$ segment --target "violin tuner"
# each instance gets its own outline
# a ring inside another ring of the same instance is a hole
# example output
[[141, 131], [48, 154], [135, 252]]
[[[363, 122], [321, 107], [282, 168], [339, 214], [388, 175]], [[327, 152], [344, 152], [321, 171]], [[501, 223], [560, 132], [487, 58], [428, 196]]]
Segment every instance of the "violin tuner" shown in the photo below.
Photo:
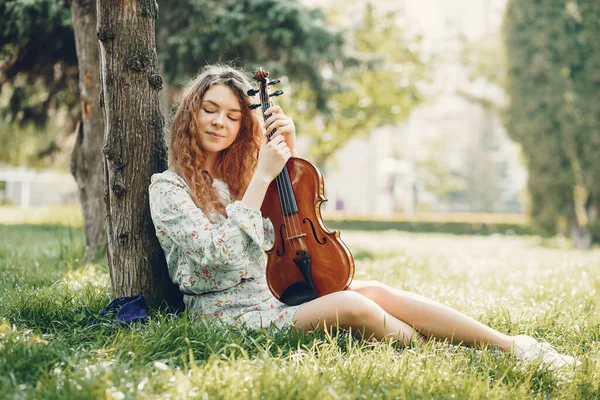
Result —
[[278, 90], [276, 91], [269, 96], [274, 97], [282, 95], [284, 93], [283, 90]]
[[251, 89], [247, 91], [247, 95], [249, 96], [253, 96], [257, 94], [260, 91], [256, 89]]
[[252, 110], [253, 110], [260, 107], [262, 105], [258, 103], [254, 103], [256, 104], [252, 104], [248, 107]]
[[269, 85], [275, 85], [279, 83], [280, 83], [280, 79], [276, 79], [274, 80], [269, 82]]

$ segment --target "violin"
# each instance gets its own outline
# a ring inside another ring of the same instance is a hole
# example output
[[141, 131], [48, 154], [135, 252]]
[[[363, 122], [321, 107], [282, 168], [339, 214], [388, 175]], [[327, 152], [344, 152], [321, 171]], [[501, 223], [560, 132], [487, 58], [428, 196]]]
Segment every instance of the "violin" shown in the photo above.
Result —
[[[315, 164], [305, 159], [292, 157], [287, 162], [280, 174], [272, 181], [267, 190], [261, 209], [262, 214], [272, 222], [275, 233], [274, 245], [267, 253], [266, 279], [269, 289], [277, 299], [289, 305], [298, 305], [324, 295], [347, 289], [353, 279], [355, 268], [354, 260], [350, 251], [340, 238], [340, 231], [328, 231], [323, 221], [320, 209], [321, 203], [327, 200], [324, 195], [324, 182], [322, 174]], [[268, 81], [268, 72], [258, 68], [253, 79], [259, 82], [259, 89], [248, 90], [248, 96], [260, 95], [260, 104], [252, 104], [251, 109], [261, 107], [265, 121], [269, 116], [264, 113], [272, 104], [270, 97], [283, 94], [282, 89], [270, 94], [270, 86], [277, 84], [280, 80]], [[275, 130], [267, 134], [267, 139], [271, 140]]]

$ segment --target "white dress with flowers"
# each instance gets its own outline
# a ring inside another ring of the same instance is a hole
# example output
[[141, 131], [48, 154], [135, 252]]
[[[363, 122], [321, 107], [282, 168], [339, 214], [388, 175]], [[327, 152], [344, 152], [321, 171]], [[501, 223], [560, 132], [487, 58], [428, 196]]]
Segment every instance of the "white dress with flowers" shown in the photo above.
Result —
[[231, 199], [227, 185], [218, 179], [213, 184], [217, 189], [226, 208], [226, 215], [210, 215], [213, 222], [193, 203], [187, 183], [174, 172], [168, 170], [152, 176], [149, 189], [151, 214], [159, 241], [165, 253], [171, 279], [184, 294], [185, 305], [197, 318], [216, 319], [228, 325], [245, 326], [253, 329], [275, 327], [282, 328], [290, 325], [298, 306], [288, 306], [273, 297], [266, 284], [266, 260], [264, 251], [272, 246], [274, 238], [273, 227], [270, 221], [262, 216], [260, 211], [246, 207], [242, 202]]

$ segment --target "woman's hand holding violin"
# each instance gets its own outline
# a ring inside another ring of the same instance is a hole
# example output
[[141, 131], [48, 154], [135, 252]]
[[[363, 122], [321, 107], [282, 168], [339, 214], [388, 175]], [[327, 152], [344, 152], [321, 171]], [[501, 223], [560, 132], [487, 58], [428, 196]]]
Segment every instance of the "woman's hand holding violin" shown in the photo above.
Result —
[[280, 106], [275, 105], [270, 107], [265, 111], [265, 115], [271, 114], [269, 118], [265, 122], [265, 129], [267, 133], [276, 130], [272, 137], [272, 141], [277, 136], [282, 135], [290, 149], [292, 157], [297, 157], [296, 144], [295, 126], [292, 119], [284, 114]]
[[292, 154], [290, 148], [286, 142], [283, 135], [279, 134], [280, 135], [274, 136], [268, 143], [266, 135], [263, 138], [263, 143], [259, 152], [256, 174], [270, 183], [274, 179], [277, 177]]

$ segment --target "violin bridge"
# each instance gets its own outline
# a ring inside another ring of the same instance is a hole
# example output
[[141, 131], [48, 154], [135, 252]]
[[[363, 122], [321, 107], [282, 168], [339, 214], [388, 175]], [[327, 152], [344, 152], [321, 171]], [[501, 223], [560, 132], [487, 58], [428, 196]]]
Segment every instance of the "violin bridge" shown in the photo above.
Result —
[[293, 240], [301, 238], [306, 237], [306, 234], [302, 233], [302, 234], [295, 235], [287, 238], [287, 240]]

